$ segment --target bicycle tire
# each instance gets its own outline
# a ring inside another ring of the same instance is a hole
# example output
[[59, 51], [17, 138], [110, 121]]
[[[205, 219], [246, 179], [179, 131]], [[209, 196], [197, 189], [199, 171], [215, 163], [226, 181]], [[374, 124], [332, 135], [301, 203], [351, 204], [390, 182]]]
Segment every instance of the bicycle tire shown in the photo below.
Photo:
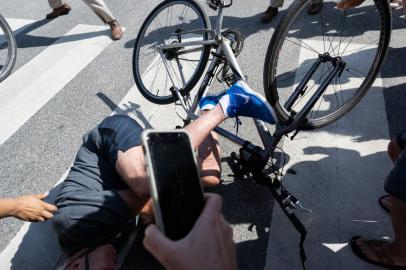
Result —
[[7, 43], [7, 58], [5, 64], [0, 70], [0, 82], [4, 80], [10, 75], [13, 68], [15, 64], [17, 55], [17, 46], [15, 38], [11, 29], [4, 17], [0, 14], [0, 27], [5, 35], [5, 39]]
[[[134, 45], [132, 66], [133, 70], [134, 79], [140, 93], [148, 100], [156, 104], [169, 104], [174, 102], [179, 99], [170, 94], [165, 96], [158, 96], [152, 93], [144, 84], [141, 77], [142, 77], [139, 64], [139, 56], [138, 56], [142, 40], [148, 27], [159, 13], [166, 8], [178, 4], [184, 4], [192, 8], [196, 13], [202, 22], [205, 29], [210, 29], [210, 22], [206, 14], [203, 10], [199, 3], [192, 0], [166, 0], [158, 5], [148, 16], [142, 25]], [[207, 45], [203, 45], [202, 54], [199, 63], [192, 76], [184, 86], [180, 89], [180, 93], [184, 96], [190, 92], [198, 82], [202, 75], [209, 59], [211, 46]], [[208, 40], [208, 35], [206, 32], [203, 36], [203, 40]]]
[[[382, 66], [387, 53], [390, 39], [391, 25], [391, 13], [389, 5], [386, 0], [374, 0], [380, 19], [380, 28], [379, 45], [370, 69], [362, 84], [355, 90], [354, 95], [339, 108], [331, 113], [318, 119], [310, 119], [301, 126], [301, 129], [309, 130], [323, 127], [337, 120], [343, 116], [356, 106], [367, 92], [375, 80]], [[300, 12], [303, 12], [304, 7], [313, 0], [295, 0], [288, 9], [285, 17], [279, 23], [269, 44], [264, 65], [264, 88], [266, 97], [275, 111], [279, 119], [282, 124], [289, 124], [292, 119], [291, 114], [286, 110], [279, 97], [278, 86], [276, 80], [276, 72], [278, 61], [278, 57], [285, 38], [290, 27]]]

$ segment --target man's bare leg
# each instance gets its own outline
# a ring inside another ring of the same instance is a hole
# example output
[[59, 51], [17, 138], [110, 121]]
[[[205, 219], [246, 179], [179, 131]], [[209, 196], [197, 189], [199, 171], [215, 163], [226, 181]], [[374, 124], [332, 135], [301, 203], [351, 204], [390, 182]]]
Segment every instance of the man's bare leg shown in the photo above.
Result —
[[[144, 154], [141, 146], [136, 146], [124, 152], [119, 151], [116, 165], [116, 169], [122, 179], [126, 182], [134, 196], [126, 192], [121, 192], [120, 194], [130, 207], [133, 213], [139, 213], [145, 206], [150, 197], [147, 174], [145, 169]], [[194, 149], [198, 148], [209, 135], [211, 131], [225, 119], [223, 111], [220, 105], [218, 105], [211, 110], [205, 113], [185, 128], [186, 131], [190, 137], [192, 146]], [[206, 165], [202, 163], [202, 167], [206, 167]]]
[[395, 238], [393, 242], [385, 242], [373, 240], [369, 240], [362, 238], [357, 239], [354, 243], [360, 250], [368, 259], [378, 263], [384, 263], [388, 265], [395, 266], [406, 266], [406, 217], [404, 213], [406, 212], [406, 202], [403, 201], [391, 195], [390, 194], [391, 206], [391, 212], [392, 222], [395, 234]]
[[[221, 157], [219, 141], [218, 135], [215, 132], [211, 131], [204, 141], [199, 145], [197, 153], [197, 161], [200, 172], [201, 179], [204, 186], [207, 187], [215, 186], [220, 183], [221, 173]], [[210, 110], [204, 110], [200, 112], [202, 116], [203, 115], [210, 112]]]
[[190, 137], [192, 146], [195, 150], [199, 146], [215, 127], [216, 127], [225, 120], [225, 117], [222, 108], [218, 103], [213, 109], [208, 111], [202, 115], [197, 119], [184, 128]]
[[399, 199], [394, 196], [390, 195], [391, 205], [391, 217], [395, 235], [395, 241], [391, 242], [386, 245], [387, 250], [392, 257], [393, 261], [398, 265], [406, 266], [406, 214], [405, 216], [406, 210], [406, 202]]
[[207, 187], [215, 186], [220, 183], [221, 173], [221, 156], [219, 143], [218, 136], [215, 132], [211, 132], [205, 140], [200, 144], [198, 148], [197, 159], [198, 167], [200, 171], [201, 180], [204, 186]]

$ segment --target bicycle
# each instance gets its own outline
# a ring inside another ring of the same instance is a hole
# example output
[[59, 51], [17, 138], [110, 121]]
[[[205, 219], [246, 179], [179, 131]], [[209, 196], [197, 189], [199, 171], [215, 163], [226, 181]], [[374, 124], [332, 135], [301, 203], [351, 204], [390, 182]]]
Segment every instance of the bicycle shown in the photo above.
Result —
[[[232, 153], [232, 157], [238, 161], [246, 173], [258, 183], [267, 186], [284, 212], [301, 236], [300, 245], [300, 255], [304, 267], [305, 255], [303, 245], [306, 235], [306, 229], [292, 210], [298, 207], [302, 208], [300, 202], [282, 185], [283, 164], [275, 165], [275, 151], [282, 138], [292, 132], [291, 140], [302, 130], [314, 129], [322, 127], [335, 121], [352, 109], [362, 98], [374, 82], [384, 61], [388, 48], [391, 29], [391, 13], [387, 0], [376, 0], [365, 3], [355, 9], [343, 11], [328, 8], [337, 3], [325, 2], [322, 11], [317, 15], [309, 15], [305, 12], [313, 0], [295, 0], [277, 26], [269, 44], [264, 63], [264, 89], [266, 97], [278, 116], [279, 122], [273, 135], [262, 121], [253, 119], [263, 146], [258, 146], [222, 128], [214, 129], [217, 133], [240, 146], [239, 154]], [[216, 26], [212, 28], [206, 14], [198, 3], [192, 0], [166, 0], [157, 6], [149, 15], [143, 24], [134, 45], [133, 62], [134, 79], [139, 90], [144, 97], [153, 103], [162, 104], [174, 103], [181, 106], [187, 114], [185, 125], [195, 119], [199, 101], [207, 92], [215, 76], [221, 82], [229, 86], [245, 78], [238, 64], [236, 57], [241, 52], [244, 42], [242, 34], [238, 30], [228, 29], [222, 32], [223, 10], [233, 4], [232, 0], [227, 4], [222, 0], [207, 0], [209, 7], [218, 12]], [[194, 93], [193, 88], [199, 82], [211, 54], [212, 59], [198, 90]], [[352, 25], [349, 30], [343, 29], [348, 21]]]
[[0, 32], [0, 82], [7, 78], [10, 74], [15, 64], [16, 59], [17, 55], [17, 45], [12, 31], [9, 25], [3, 16], [0, 13], [0, 28], [2, 32]]

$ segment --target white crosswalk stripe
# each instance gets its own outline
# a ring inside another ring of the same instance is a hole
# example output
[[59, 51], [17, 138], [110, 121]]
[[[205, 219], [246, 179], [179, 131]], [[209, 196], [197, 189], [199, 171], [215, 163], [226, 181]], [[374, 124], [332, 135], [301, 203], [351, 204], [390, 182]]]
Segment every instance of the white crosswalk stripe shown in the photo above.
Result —
[[0, 144], [4, 143], [10, 136], [55, 95], [85, 67], [107, 47], [113, 41], [109, 38], [107, 29], [103, 26], [78, 25], [67, 33], [25, 65], [15, 72], [0, 85], [0, 124], [2, 128], [0, 131]]
[[[21, 69], [15, 72], [18, 74], [7, 79], [8, 85], [4, 86], [0, 85], [0, 113], [7, 114], [8, 109], [17, 114], [27, 106], [27, 111], [21, 115], [26, 117], [35, 113], [31, 107], [35, 106], [37, 111], [46, 103], [42, 101], [32, 102], [39, 93], [44, 90], [44, 84], [49, 85], [51, 92], [55, 93], [55, 88], [62, 89], [64, 84], [58, 82], [46, 83], [46, 79], [50, 73], [58, 77], [57, 73], [64, 73], [69, 71], [60, 72], [61, 68], [69, 62], [72, 79], [85, 65], [81, 62], [75, 63], [70, 55], [74, 55], [79, 51], [84, 54], [87, 50], [92, 51], [95, 58], [98, 53], [110, 43], [109, 37], [106, 39], [103, 32], [95, 37], [90, 37], [85, 44], [72, 45], [67, 49], [58, 49], [54, 52], [46, 52], [45, 56], [41, 56], [42, 60], [35, 60], [34, 64], [30, 64], [33, 60]], [[56, 240], [49, 224], [45, 225], [32, 224], [26, 223], [0, 254], [0, 270], [10, 269], [12, 265], [17, 265], [22, 268], [45, 269], [53, 267], [60, 255]], [[153, 105], [142, 96], [134, 85], [118, 105], [116, 110], [111, 114], [127, 114], [134, 118], [143, 126], [165, 129], [172, 129], [177, 125], [182, 124], [172, 105]], [[83, 39], [89, 38], [87, 35], [94, 36], [91, 32], [103, 30], [106, 28], [78, 25], [79, 30], [73, 29], [69, 34], [62, 38], [66, 40], [68, 36], [76, 35], [80, 31], [85, 32]], [[18, 127], [18, 115], [9, 124], [8, 129], [0, 130], [0, 144], [6, 140]], [[65, 62], [62, 58], [61, 62], [47, 68], [43, 65], [52, 63], [54, 54], [58, 53], [64, 57], [67, 51], [68, 55]], [[0, 124], [6, 125], [13, 113], [9, 112], [6, 118], [4, 114], [0, 118]], [[29, 74], [36, 66], [43, 67], [43, 72], [36, 71], [37, 78]], [[4, 91], [19, 86], [24, 89], [19, 93]], [[153, 78], [154, 72], [142, 75], [144, 79]], [[22, 80], [24, 76], [32, 78], [33, 84], [26, 80]], [[69, 170], [67, 170], [57, 184], [64, 180]], [[35, 246], [41, 247], [32, 252], [27, 252]], [[37, 237], [25, 239], [28, 233]], [[26, 100], [26, 104], [20, 104], [17, 100]], [[51, 93], [43, 97], [48, 99], [52, 98]], [[56, 44], [65, 44], [62, 40]], [[69, 78], [64, 78], [66, 84]], [[25, 255], [21, 257], [21, 251]], [[35, 84], [39, 78], [39, 83]], [[32, 95], [32, 91], [37, 92]], [[48, 231], [42, 236], [38, 236]], [[23, 124], [21, 119], [19, 123]]]

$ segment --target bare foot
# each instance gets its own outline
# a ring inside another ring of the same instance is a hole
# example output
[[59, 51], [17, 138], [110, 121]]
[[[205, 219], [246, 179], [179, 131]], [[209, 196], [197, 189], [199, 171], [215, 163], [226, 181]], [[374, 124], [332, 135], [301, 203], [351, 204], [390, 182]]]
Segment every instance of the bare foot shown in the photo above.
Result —
[[391, 251], [390, 253], [392, 243], [386, 241], [380, 240], [370, 240], [364, 239], [360, 237], [356, 237], [351, 240], [351, 246], [356, 255], [362, 259], [370, 263], [390, 268], [391, 267], [401, 266], [405, 266], [403, 261], [399, 260]]
[[346, 9], [358, 6], [364, 2], [366, 0], [342, 0], [337, 4], [337, 8], [342, 9]]
[[389, 195], [385, 195], [379, 198], [379, 203], [383, 209], [384, 208], [387, 212], [390, 212], [391, 206], [391, 200]]
[[[117, 264], [116, 262], [117, 256], [116, 251], [113, 246], [109, 244], [104, 245], [100, 246], [91, 252], [87, 256], [88, 256], [89, 268], [92, 270], [113, 270], [117, 268]], [[63, 269], [74, 270], [85, 270], [86, 268], [86, 255], [82, 256], [81, 255], [87, 249], [83, 249], [78, 252], [66, 260]]]
[[201, 178], [202, 182], [205, 187], [215, 186], [220, 183], [221, 171], [221, 159], [220, 148], [217, 134], [215, 132], [211, 132], [209, 135], [202, 143], [198, 148], [198, 155], [197, 159], [198, 165], [200, 169]]

